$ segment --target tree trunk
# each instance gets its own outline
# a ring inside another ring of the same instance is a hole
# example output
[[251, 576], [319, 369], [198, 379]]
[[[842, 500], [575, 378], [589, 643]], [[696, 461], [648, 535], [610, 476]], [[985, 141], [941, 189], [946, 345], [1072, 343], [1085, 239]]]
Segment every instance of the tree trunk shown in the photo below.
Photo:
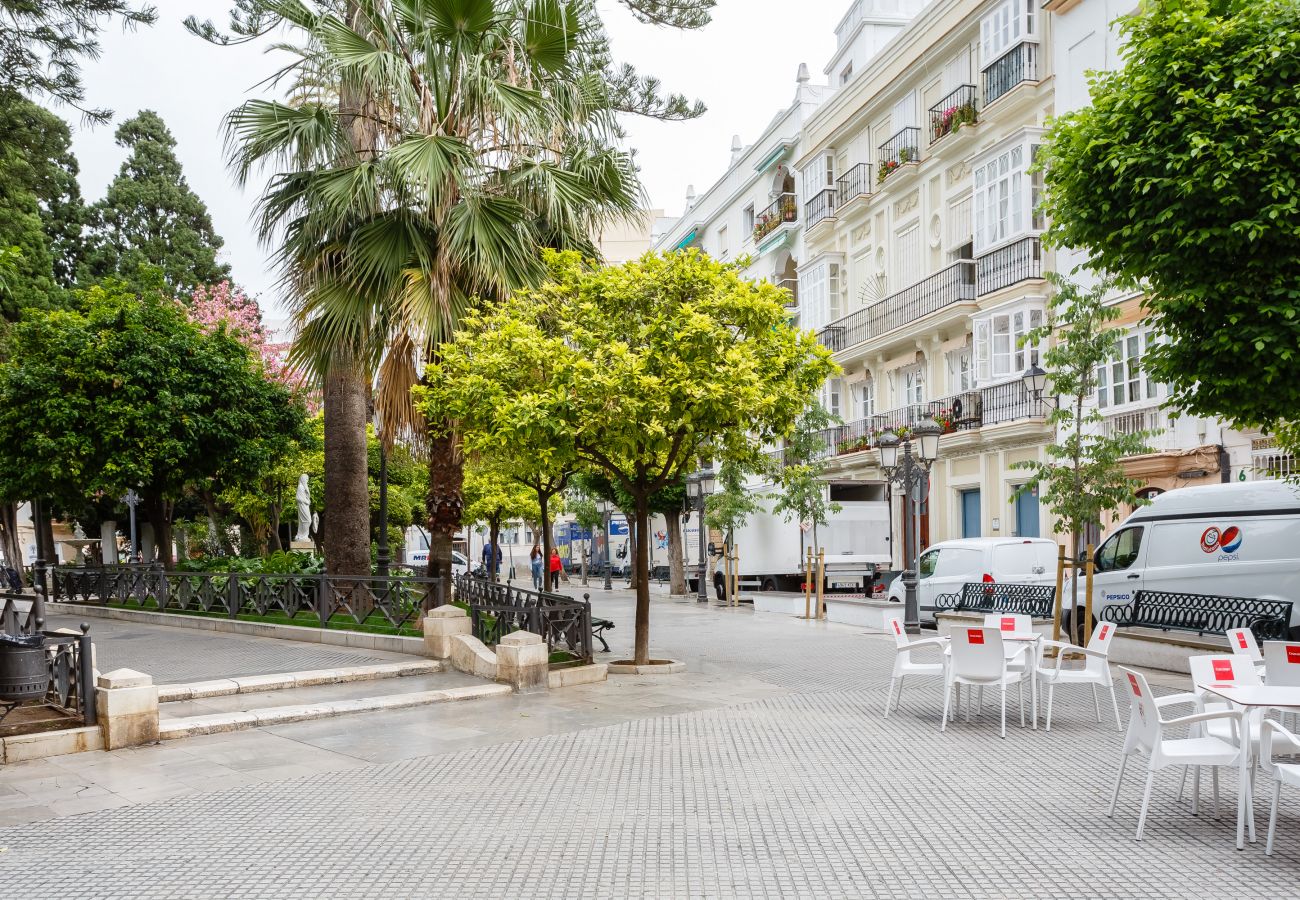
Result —
[[550, 570], [550, 565], [552, 538], [548, 508], [549, 495], [543, 491], [537, 490], [540, 512], [543, 554], [543, 591], [553, 591], [558, 584], [558, 580]]
[[20, 581], [23, 568], [23, 559], [17, 531], [17, 519], [18, 503], [5, 503], [0, 505], [0, 548], [3, 552], [6, 563], [19, 573]]
[[670, 510], [666, 515], [666, 527], [668, 542], [670, 586], [670, 595], [683, 595], [687, 593], [687, 589], [683, 559], [683, 539], [680, 515]]
[[336, 352], [330, 361], [324, 382], [324, 429], [325, 495], [322, 527], [326, 569], [330, 575], [370, 575], [369, 528], [369, 505], [366, 430], [368, 380], [358, 364], [343, 352]]
[[500, 519], [494, 518], [489, 520], [489, 546], [487, 568], [489, 581], [495, 582], [499, 580], [497, 559], [500, 524]]
[[233, 545], [229, 538], [228, 530], [223, 526], [221, 514], [216, 505], [214, 496], [209, 491], [204, 491], [202, 497], [209, 520], [209, 532], [216, 543], [216, 549], [223, 556], [236, 556]]
[[650, 610], [648, 524], [649, 516], [647, 495], [643, 494], [636, 498], [635, 511], [635, 551], [634, 580], [636, 592], [634, 663], [638, 665], [647, 665], [649, 661], [649, 614]]
[[50, 514], [48, 501], [42, 501], [41, 506], [43, 513], [39, 520], [34, 522], [35, 529], [40, 536], [45, 553], [45, 559], [50, 566], [58, 563], [58, 553], [53, 537], [52, 518]]
[[458, 438], [450, 433], [429, 435], [429, 487], [426, 502], [427, 527], [429, 534], [429, 554], [428, 573], [429, 577], [450, 579], [452, 574], [452, 548], [454, 537], [460, 529], [464, 509], [463, 488], [463, 465]]
[[272, 553], [286, 549], [283, 545], [280, 538], [280, 505], [277, 503], [272, 503], [269, 509], [269, 533], [267, 539], [268, 550]]
[[[151, 494], [145, 498], [146, 512], [149, 522], [153, 525], [155, 543], [159, 559], [164, 569], [170, 570], [175, 567], [172, 552], [173, 534], [172, 536], [171, 506], [159, 494]], [[205, 500], [211, 505], [210, 498], [205, 496]]]

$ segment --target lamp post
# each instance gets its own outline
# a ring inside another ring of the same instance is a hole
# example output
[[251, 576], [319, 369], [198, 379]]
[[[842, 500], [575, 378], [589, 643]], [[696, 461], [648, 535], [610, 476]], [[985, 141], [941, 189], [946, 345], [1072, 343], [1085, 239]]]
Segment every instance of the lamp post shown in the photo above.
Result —
[[122, 498], [122, 502], [129, 507], [131, 551], [131, 562], [136, 562], [139, 554], [137, 527], [136, 509], [141, 499], [134, 489], [129, 489]]
[[[905, 568], [902, 574], [905, 593], [904, 619], [908, 633], [918, 633], [920, 621], [917, 592], [919, 549], [919, 514], [917, 510], [921, 499], [928, 493], [928, 478], [931, 467], [938, 456], [938, 444], [942, 428], [931, 418], [926, 417], [911, 430], [919, 445], [914, 456], [912, 437], [902, 441], [891, 430], [879, 439], [880, 465], [887, 481], [903, 491], [905, 516], [904, 525], [905, 535], [911, 534], [910, 549], [904, 562]], [[905, 536], [905, 548], [910, 543]], [[901, 461], [899, 457], [900, 444], [902, 451]]]
[[697, 589], [697, 602], [708, 603], [706, 579], [707, 547], [707, 536], [704, 516], [707, 497], [714, 492], [715, 476], [711, 467], [707, 466], [687, 477], [686, 481], [687, 493], [692, 505], [698, 511], [699, 547], [699, 571]]
[[610, 521], [612, 510], [612, 503], [604, 499], [596, 499], [597, 512], [603, 517], [604, 563], [604, 590], [612, 591], [610, 544]]

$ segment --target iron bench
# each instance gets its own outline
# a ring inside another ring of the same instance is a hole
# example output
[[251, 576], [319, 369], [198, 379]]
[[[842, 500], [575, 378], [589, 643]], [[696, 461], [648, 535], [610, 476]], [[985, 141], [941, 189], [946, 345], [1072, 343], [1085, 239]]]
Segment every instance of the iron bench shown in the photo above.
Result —
[[607, 619], [592, 617], [591, 621], [592, 625], [592, 636], [602, 644], [603, 652], [610, 652], [609, 646], [603, 634], [604, 631], [615, 628], [615, 623]]
[[1100, 612], [1100, 620], [1114, 622], [1119, 627], [1136, 626], [1222, 635], [1234, 628], [1250, 628], [1258, 640], [1285, 640], [1288, 636], [1293, 605], [1291, 601], [1283, 601], [1170, 592], [1138, 590], [1129, 604], [1108, 606]]
[[1053, 614], [1056, 591], [1054, 585], [1038, 585], [1007, 583], [974, 582], [964, 584], [961, 593], [940, 594], [935, 600], [935, 611], [953, 610], [991, 613], [995, 612], [1028, 615], [1035, 618], [1050, 618]]

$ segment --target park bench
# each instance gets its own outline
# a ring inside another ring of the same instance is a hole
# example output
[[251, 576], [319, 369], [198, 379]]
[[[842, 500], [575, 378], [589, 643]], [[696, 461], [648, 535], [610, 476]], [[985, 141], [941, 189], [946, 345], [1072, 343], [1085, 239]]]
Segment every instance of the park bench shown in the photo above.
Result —
[[610, 652], [609, 646], [603, 634], [604, 631], [615, 628], [615, 623], [611, 620], [595, 617], [593, 616], [591, 620], [592, 626], [592, 636], [602, 644], [603, 652]]
[[1288, 637], [1292, 607], [1292, 601], [1270, 600], [1170, 592], [1138, 590], [1130, 603], [1110, 606], [1102, 610], [1100, 620], [1114, 622], [1119, 627], [1136, 626], [1222, 635], [1234, 628], [1250, 628], [1258, 640], [1282, 640]]
[[972, 582], [964, 584], [961, 593], [940, 594], [935, 601], [935, 610], [940, 611], [948, 610], [978, 612], [993, 612], [1028, 615], [1035, 618], [1052, 617], [1056, 591], [1055, 586], [1010, 583]]

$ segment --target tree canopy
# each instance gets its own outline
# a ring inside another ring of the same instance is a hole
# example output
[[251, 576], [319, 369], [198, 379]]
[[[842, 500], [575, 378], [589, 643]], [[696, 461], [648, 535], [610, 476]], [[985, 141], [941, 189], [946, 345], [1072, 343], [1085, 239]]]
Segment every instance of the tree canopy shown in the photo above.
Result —
[[103, 198], [91, 207], [92, 236], [84, 267], [84, 278], [92, 280], [114, 275], [137, 287], [142, 266], [159, 268], [166, 286], [177, 296], [188, 295], [196, 286], [217, 283], [229, 277], [230, 267], [216, 259], [224, 241], [216, 233], [206, 206], [188, 185], [175, 152], [176, 142], [160, 116], [146, 109], [117, 128], [116, 142], [130, 152]]
[[1092, 76], [1092, 105], [1056, 119], [1044, 148], [1045, 210], [1052, 222], [1047, 236], [1058, 245], [1088, 249], [1093, 266], [1131, 284], [1146, 286], [1157, 329], [1169, 339], [1154, 346], [1143, 364], [1171, 389], [1171, 401], [1187, 411], [1265, 427], [1294, 418], [1300, 403], [1300, 63], [1300, 6], [1290, 0], [1153, 0], [1119, 22], [1126, 40], [1121, 68]]
[[783, 292], [772, 285], [744, 280], [733, 266], [693, 251], [647, 256], [618, 267], [591, 268], [574, 253], [548, 253], [552, 279], [536, 290], [518, 292], [495, 307], [471, 313], [430, 374], [422, 404], [426, 415], [451, 418], [484, 446], [543, 446], [605, 473], [633, 498], [637, 528], [637, 659], [648, 659], [648, 523], [650, 495], [682, 477], [705, 454], [721, 459], [754, 457], [754, 444], [788, 433], [806, 400], [835, 367], [812, 334], [789, 325]]

